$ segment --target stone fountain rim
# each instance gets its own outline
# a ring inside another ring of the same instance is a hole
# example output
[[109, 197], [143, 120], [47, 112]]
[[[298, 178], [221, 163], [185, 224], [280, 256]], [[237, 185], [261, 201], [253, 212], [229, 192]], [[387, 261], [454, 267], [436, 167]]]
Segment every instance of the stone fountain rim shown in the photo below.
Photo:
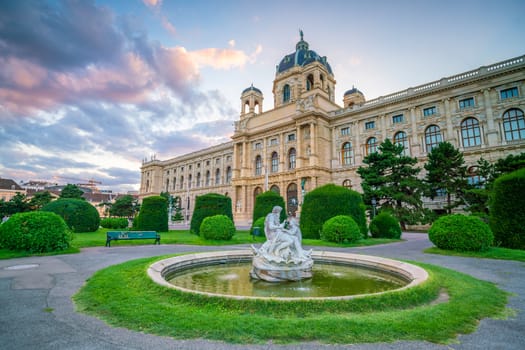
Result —
[[157, 284], [186, 293], [190, 293], [213, 297], [217, 297], [240, 300], [275, 300], [279, 301], [328, 300], [347, 300], [382, 294], [402, 291], [419, 285], [427, 280], [429, 276], [426, 270], [418, 266], [401, 261], [375, 256], [327, 251], [314, 251], [311, 256], [314, 262], [325, 263], [336, 263], [378, 270], [396, 275], [406, 280], [408, 284], [402, 287], [389, 291], [365, 294], [328, 297], [275, 297], [241, 296], [206, 292], [189, 289], [174, 285], [165, 280], [165, 276], [181, 269], [186, 269], [192, 266], [198, 266], [240, 261], [250, 261], [254, 253], [250, 250], [232, 250], [230, 251], [221, 251], [186, 254], [160, 260], [150, 265], [147, 271], [149, 277]]

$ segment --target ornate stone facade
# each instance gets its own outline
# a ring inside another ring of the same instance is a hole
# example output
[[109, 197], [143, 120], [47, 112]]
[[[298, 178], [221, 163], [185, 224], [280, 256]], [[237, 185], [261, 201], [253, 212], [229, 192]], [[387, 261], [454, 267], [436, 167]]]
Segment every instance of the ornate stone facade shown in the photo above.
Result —
[[[241, 93], [241, 113], [230, 142], [164, 161], [157, 160], [145, 161], [141, 168], [140, 198], [167, 191], [179, 200], [185, 215], [190, 219], [196, 196], [211, 192], [225, 194], [232, 198], [234, 217], [237, 224], [250, 224], [255, 195], [267, 190], [275, 190], [283, 196], [287, 204], [287, 211], [300, 213], [300, 204], [305, 193], [321, 185], [333, 183], [360, 191], [360, 179], [356, 171], [365, 156], [387, 138], [404, 145], [407, 153], [424, 163], [428, 152], [440, 141], [449, 141], [463, 152], [467, 164], [472, 166], [472, 178], [475, 182], [474, 166], [481, 156], [490, 161], [525, 151], [525, 55], [367, 101], [362, 93], [355, 87], [345, 93], [342, 107], [335, 103], [334, 96], [336, 81], [326, 58], [311, 50], [301, 36], [294, 52], [285, 56], [277, 66], [273, 87], [274, 108], [263, 112], [263, 93], [252, 85]], [[440, 208], [441, 204], [439, 200], [427, 203], [434, 208]]]

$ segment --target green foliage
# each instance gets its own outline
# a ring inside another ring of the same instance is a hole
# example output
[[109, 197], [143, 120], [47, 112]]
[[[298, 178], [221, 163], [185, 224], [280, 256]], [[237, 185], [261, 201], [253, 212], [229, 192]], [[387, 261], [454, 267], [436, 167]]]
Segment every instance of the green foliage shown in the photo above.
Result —
[[[437, 147], [434, 147], [428, 155], [428, 160], [424, 167], [427, 172], [425, 180], [428, 185], [428, 194], [433, 200], [436, 196], [438, 190], [446, 190], [447, 204], [446, 208], [449, 215], [452, 209], [463, 203], [462, 198], [464, 191], [468, 188], [467, 171], [462, 153], [449, 142], [440, 142]], [[455, 196], [455, 200], [453, 202], [453, 196]]]
[[126, 196], [118, 197], [111, 206], [109, 212], [111, 216], [125, 217], [129, 218], [134, 216], [135, 212], [136, 204], [136, 200], [130, 195], [124, 195]]
[[495, 236], [495, 244], [508, 248], [521, 249], [525, 249], [525, 226], [524, 222], [525, 214], [525, 169], [521, 169], [500, 177], [494, 182], [493, 189], [493, 195], [490, 204], [490, 224]]
[[374, 217], [370, 224], [370, 230], [372, 237], [377, 238], [388, 238], [399, 239], [402, 233], [400, 225], [397, 219], [388, 212], [382, 212], [375, 217]]
[[32, 210], [38, 210], [52, 201], [52, 197], [50, 192], [48, 191], [41, 191], [43, 192], [39, 192], [35, 193], [29, 202], [29, 204]]
[[114, 229], [123, 228], [127, 228], [128, 226], [128, 219], [126, 218], [105, 218], [101, 220], [100, 225], [101, 227], [106, 228]]
[[28, 212], [14, 214], [11, 218], [0, 226], [0, 246], [7, 249], [27, 251], [33, 253], [39, 253], [64, 250], [69, 247], [72, 238], [67, 226], [63, 219], [57, 214], [50, 212]]
[[279, 206], [283, 209], [280, 214], [280, 222], [284, 221], [287, 217], [285, 207], [285, 202], [282, 196], [277, 193], [273, 191], [266, 191], [256, 196], [254, 208], [252, 216], [252, 229], [253, 229], [255, 221], [261, 217], [265, 218], [269, 213], [271, 213], [274, 206]]
[[463, 195], [465, 201], [467, 205], [467, 210], [474, 215], [481, 216], [488, 216], [488, 212], [489, 192], [487, 189], [481, 188], [472, 188], [474, 189], [469, 189], [465, 191]]
[[424, 191], [424, 187], [423, 183], [417, 176], [421, 169], [415, 166], [418, 159], [403, 155], [404, 149], [403, 145], [393, 144], [388, 138], [378, 147], [378, 151], [370, 154], [364, 158], [363, 163], [368, 165], [359, 167], [357, 171], [362, 180], [361, 186], [364, 193], [364, 201], [367, 205], [371, 205], [372, 198], [376, 199], [378, 207], [382, 209], [388, 209], [398, 218], [402, 225], [411, 224], [424, 221], [424, 211], [421, 197]]
[[199, 234], [201, 225], [203, 221], [206, 217], [217, 215], [226, 215], [233, 223], [233, 218], [231, 198], [220, 194], [212, 193], [207, 194], [196, 197], [195, 208], [191, 220], [190, 227], [190, 231], [195, 234]]
[[72, 184], [67, 184], [62, 190], [60, 194], [60, 198], [63, 199], [69, 198], [74, 199], [78, 199], [85, 200], [82, 196], [84, 192], [77, 186]]
[[0, 200], [0, 213], [1, 217], [5, 216], [9, 216], [17, 213], [26, 212], [31, 210], [31, 206], [30, 206], [26, 196], [26, 195], [18, 192], [8, 201]]
[[232, 220], [225, 215], [215, 215], [204, 218], [200, 227], [200, 236], [207, 240], [231, 240], [236, 230]]
[[339, 215], [329, 219], [323, 224], [321, 234], [321, 239], [325, 241], [340, 243], [347, 242], [351, 243], [359, 240], [363, 238], [359, 227], [353, 218], [349, 216], [345, 215]]
[[460, 251], [485, 251], [489, 249], [493, 242], [494, 238], [493, 234], [488, 225], [477, 217], [473, 216], [466, 216], [458, 214], [441, 216], [434, 222], [428, 233], [430, 241], [436, 245], [440, 249]]
[[68, 198], [59, 199], [48, 204], [41, 209], [43, 211], [54, 212], [62, 217], [70, 229], [74, 232], [93, 232], [97, 230], [100, 224], [100, 217], [96, 208], [92, 205], [84, 200]]
[[260, 217], [252, 223], [252, 226], [250, 230], [250, 232], [253, 236], [253, 231], [254, 227], [258, 227], [260, 230], [260, 234], [263, 235], [264, 235], [265, 219], [267, 218], [263, 217]]
[[163, 232], [168, 231], [168, 212], [167, 200], [161, 196], [150, 196], [143, 199], [139, 214], [138, 214], [133, 223], [133, 230], [142, 230]]
[[308, 238], [319, 239], [323, 224], [329, 219], [335, 216], [342, 215], [348, 215], [352, 217], [359, 227], [362, 235], [366, 237], [367, 231], [365, 209], [362, 197], [358, 192], [339, 186], [332, 184], [328, 184], [317, 188], [306, 194], [301, 212], [300, 227], [304, 238]]

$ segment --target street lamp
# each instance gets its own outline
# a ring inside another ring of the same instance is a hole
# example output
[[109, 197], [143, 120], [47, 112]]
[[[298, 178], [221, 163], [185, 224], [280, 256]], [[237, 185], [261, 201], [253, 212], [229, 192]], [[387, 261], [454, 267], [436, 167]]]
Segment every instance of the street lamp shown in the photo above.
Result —
[[373, 208], [373, 212], [372, 219], [375, 218], [375, 214], [377, 202], [374, 196], [371, 200], [372, 208]]

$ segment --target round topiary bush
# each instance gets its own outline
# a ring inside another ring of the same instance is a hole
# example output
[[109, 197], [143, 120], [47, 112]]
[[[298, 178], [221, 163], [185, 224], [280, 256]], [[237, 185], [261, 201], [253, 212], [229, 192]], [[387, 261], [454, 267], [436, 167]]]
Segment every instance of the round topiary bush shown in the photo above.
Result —
[[324, 223], [329, 219], [338, 215], [350, 215], [358, 225], [360, 229], [362, 236], [366, 237], [368, 229], [366, 224], [365, 207], [361, 194], [357, 192], [343, 187], [332, 184], [328, 184], [317, 188], [306, 194], [302, 208], [301, 214], [300, 227], [304, 238], [318, 239]]
[[398, 220], [388, 212], [383, 212], [374, 217], [369, 226], [372, 237], [377, 238], [386, 238], [399, 239], [402, 233], [400, 225]]
[[236, 230], [233, 221], [225, 215], [213, 215], [205, 218], [202, 223], [200, 229], [200, 234], [204, 239], [209, 240], [230, 240], [234, 235]]
[[168, 202], [166, 198], [161, 196], [152, 196], [143, 198], [139, 213], [133, 222], [133, 230], [155, 231], [162, 232], [168, 231]]
[[260, 235], [264, 235], [265, 217], [259, 217], [252, 225], [252, 227], [250, 232], [253, 236], [254, 232], [253, 231], [254, 227], [258, 227], [260, 231]]
[[205, 218], [216, 215], [226, 215], [233, 223], [233, 215], [231, 198], [224, 195], [213, 193], [206, 194], [196, 197], [195, 206], [190, 225], [190, 231], [195, 234], [200, 234], [200, 226]]
[[321, 235], [322, 240], [331, 242], [342, 243], [345, 241], [349, 243], [355, 242], [363, 238], [362, 234], [359, 227], [353, 218], [349, 216], [345, 215], [338, 215], [327, 220], [323, 225]]
[[57, 251], [67, 249], [70, 245], [72, 237], [70, 232], [64, 220], [58, 215], [52, 212], [35, 211], [15, 214], [7, 221], [0, 226], [0, 246], [7, 249], [12, 250], [27, 251], [33, 253], [39, 253]]
[[493, 186], [493, 193], [489, 204], [490, 220], [490, 225], [494, 234], [495, 243], [503, 247], [515, 249], [525, 249], [525, 226], [523, 220], [525, 216], [525, 168], [523, 168], [497, 178]]
[[40, 211], [54, 212], [62, 217], [70, 229], [74, 232], [93, 232], [99, 229], [100, 223], [100, 216], [96, 208], [92, 205], [84, 200], [68, 198], [59, 199], [44, 206]]
[[105, 218], [101, 220], [100, 225], [101, 227], [106, 228], [114, 229], [123, 228], [127, 228], [128, 226], [128, 219], [126, 218]]
[[494, 237], [492, 232], [487, 224], [477, 217], [473, 216], [466, 216], [458, 214], [454, 214], [441, 217], [434, 222], [428, 233], [430, 241], [440, 249], [462, 251], [484, 251], [489, 249], [493, 242]]

